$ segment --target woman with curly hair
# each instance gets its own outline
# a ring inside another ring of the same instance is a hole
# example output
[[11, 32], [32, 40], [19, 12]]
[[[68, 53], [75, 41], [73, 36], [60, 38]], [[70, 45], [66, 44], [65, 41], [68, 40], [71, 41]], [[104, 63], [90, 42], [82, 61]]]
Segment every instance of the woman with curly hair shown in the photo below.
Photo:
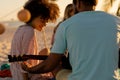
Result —
[[[30, 15], [31, 15], [30, 19], [25, 22], [25, 24], [19, 26], [14, 35], [11, 46], [11, 50], [10, 54], [12, 55], [16, 55], [16, 56], [25, 54], [28, 55], [36, 55], [38, 54], [37, 49], [37, 45], [35, 31], [34, 31], [35, 29], [39, 31], [41, 31], [43, 27], [45, 27], [47, 22], [51, 22], [56, 21], [56, 20], [59, 16], [59, 8], [57, 4], [51, 2], [51, 3], [46, 0], [29, 0], [29, 2], [28, 0], [24, 6], [24, 9], [28, 11], [29, 11]], [[14, 80], [32, 80], [30, 79], [29, 78], [28, 73], [23, 70], [22, 70], [21, 66], [19, 62], [14, 62], [12, 63], [11, 64], [11, 71], [13, 79]], [[34, 66], [38, 64], [38, 61], [36, 60], [26, 60], [28, 61], [24, 61], [32, 66]], [[43, 78], [39, 79], [41, 80]], [[23, 17], [25, 17], [24, 15]]]

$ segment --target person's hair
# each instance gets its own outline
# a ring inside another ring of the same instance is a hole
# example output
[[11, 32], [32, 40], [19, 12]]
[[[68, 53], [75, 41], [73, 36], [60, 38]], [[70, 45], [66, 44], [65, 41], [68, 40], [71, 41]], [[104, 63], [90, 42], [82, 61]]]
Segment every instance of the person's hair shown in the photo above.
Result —
[[74, 10], [74, 5], [72, 4], [68, 4], [65, 9], [64, 14], [63, 21], [67, 19], [73, 15], [72, 13], [71, 15], [72, 11], [74, 14], [75, 9]]
[[76, 5], [78, 1], [79, 0], [73, 0], [73, 4]]
[[75, 5], [79, 2], [81, 1], [87, 6], [96, 6], [97, 5], [97, 1], [99, 0], [73, 0], [73, 4]]
[[31, 16], [30, 20], [26, 23], [29, 23], [35, 18], [40, 16], [41, 19], [49, 21], [55, 21], [59, 16], [59, 12], [60, 14], [59, 9], [59, 8], [57, 4], [48, 2], [47, 0], [30, 0], [27, 2], [26, 3], [24, 6], [24, 9], [30, 10], [29, 11], [31, 15]]
[[75, 12], [74, 5], [72, 4], [68, 4], [65, 9], [64, 14], [63, 20], [58, 23], [54, 29], [53, 32], [55, 34], [57, 29], [60, 24], [61, 23], [67, 19], [74, 15], [75, 14], [70, 14], [73, 12], [74, 13]]

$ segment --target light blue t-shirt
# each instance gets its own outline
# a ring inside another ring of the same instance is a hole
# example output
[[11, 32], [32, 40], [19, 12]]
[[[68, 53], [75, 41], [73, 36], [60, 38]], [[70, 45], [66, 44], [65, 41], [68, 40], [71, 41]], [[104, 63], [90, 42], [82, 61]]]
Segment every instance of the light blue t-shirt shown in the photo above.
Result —
[[114, 80], [113, 75], [114, 77], [114, 71], [118, 66], [118, 52], [120, 35], [118, 35], [120, 30], [120, 19], [117, 17], [111, 15], [104, 12], [98, 11], [84, 11], [86, 12], [81, 12], [77, 14], [60, 24], [60, 25], [57, 30], [55, 37], [55, 41], [51, 50], [51, 53], [62, 54], [63, 54], [67, 48], [70, 56], [70, 63], [72, 67], [72, 72], [69, 76], [68, 80]]

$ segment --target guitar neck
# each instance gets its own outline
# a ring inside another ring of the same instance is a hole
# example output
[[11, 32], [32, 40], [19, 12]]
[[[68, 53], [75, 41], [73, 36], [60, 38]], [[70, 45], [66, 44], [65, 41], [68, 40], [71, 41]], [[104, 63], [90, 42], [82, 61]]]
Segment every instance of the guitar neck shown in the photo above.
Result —
[[45, 55], [25, 55], [16, 57], [15, 55], [10, 56], [12, 55], [8, 55], [9, 62], [13, 62], [24, 61], [31, 59], [36, 60], [44, 60], [49, 56]]
[[49, 56], [43, 55], [23, 55], [23, 58], [31, 59], [38, 60], [44, 60]]

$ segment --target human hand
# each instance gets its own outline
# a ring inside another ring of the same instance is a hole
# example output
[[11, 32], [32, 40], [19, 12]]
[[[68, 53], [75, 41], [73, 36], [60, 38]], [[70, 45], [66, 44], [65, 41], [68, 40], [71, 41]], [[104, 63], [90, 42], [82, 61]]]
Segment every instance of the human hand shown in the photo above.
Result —
[[27, 64], [24, 62], [22, 62], [21, 65], [22, 69], [28, 72], [29, 72], [29, 68]]
[[39, 55], [49, 55], [50, 51], [51, 50], [47, 48], [43, 48], [39, 53]]

